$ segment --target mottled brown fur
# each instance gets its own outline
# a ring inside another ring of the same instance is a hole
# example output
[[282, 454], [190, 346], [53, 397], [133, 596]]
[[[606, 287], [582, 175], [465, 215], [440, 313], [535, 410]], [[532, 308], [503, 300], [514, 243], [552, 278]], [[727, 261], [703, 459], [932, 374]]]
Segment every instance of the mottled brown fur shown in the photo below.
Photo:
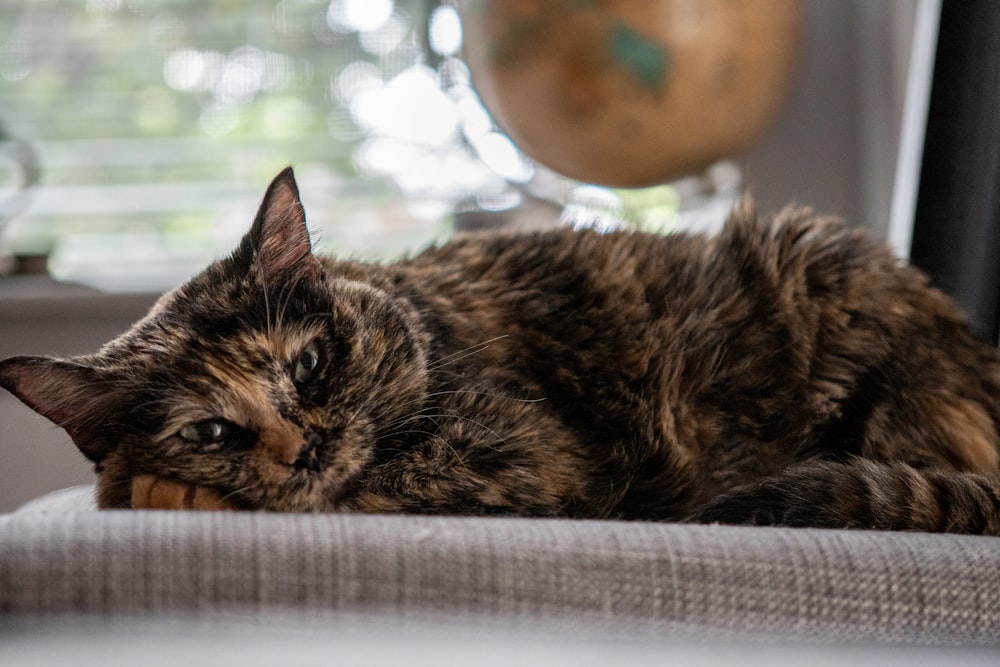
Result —
[[0, 383], [65, 429], [98, 469], [100, 507], [254, 508], [288, 511], [432, 512], [731, 522], [1000, 533], [999, 485], [1000, 357], [995, 349], [973, 340], [951, 301], [862, 232], [794, 208], [763, 221], [744, 202], [717, 237], [555, 231], [464, 236], [403, 261], [382, 265], [337, 261], [313, 255], [291, 170], [273, 181], [252, 228], [235, 253], [161, 299], [148, 316], [93, 355], [66, 360], [19, 357], [0, 363]]

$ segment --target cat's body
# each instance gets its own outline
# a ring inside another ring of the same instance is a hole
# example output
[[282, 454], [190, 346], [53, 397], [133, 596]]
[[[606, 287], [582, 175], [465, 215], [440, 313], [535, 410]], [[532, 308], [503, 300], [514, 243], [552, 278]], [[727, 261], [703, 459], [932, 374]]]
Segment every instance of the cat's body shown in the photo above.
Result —
[[971, 338], [951, 302], [913, 269], [901, 268], [885, 248], [838, 223], [791, 210], [766, 223], [743, 205], [717, 237], [557, 231], [465, 237], [384, 267], [314, 257], [290, 170], [273, 182], [253, 228], [237, 251], [162, 300], [144, 320], [93, 356], [64, 362], [20, 357], [0, 364], [0, 383], [68, 430], [82, 451], [98, 464], [101, 507], [158, 506], [216, 506], [295, 511], [388, 511], [745, 522], [1000, 533], [1000, 354]]

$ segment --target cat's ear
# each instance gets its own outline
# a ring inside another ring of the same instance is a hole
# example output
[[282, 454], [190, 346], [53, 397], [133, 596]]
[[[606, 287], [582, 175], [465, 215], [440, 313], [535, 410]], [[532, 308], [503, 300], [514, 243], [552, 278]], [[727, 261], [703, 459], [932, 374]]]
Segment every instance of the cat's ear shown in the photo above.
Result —
[[249, 251], [250, 264], [249, 269], [264, 279], [280, 276], [313, 277], [319, 273], [320, 263], [313, 254], [304, 211], [292, 168], [288, 167], [274, 178], [267, 190], [252, 227], [243, 244]]
[[34, 410], [66, 430], [77, 446], [88, 459], [98, 463], [117, 446], [117, 435], [107, 419], [120, 398], [113, 386], [101, 380], [91, 367], [73, 362], [40, 357], [21, 356], [0, 361], [0, 385], [9, 391]]

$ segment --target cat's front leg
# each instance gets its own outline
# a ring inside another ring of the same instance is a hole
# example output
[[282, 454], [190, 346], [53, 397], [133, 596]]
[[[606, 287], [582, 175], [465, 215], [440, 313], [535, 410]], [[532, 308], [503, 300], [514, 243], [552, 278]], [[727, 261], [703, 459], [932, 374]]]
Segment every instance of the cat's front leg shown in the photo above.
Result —
[[219, 491], [209, 487], [196, 485], [151, 475], [140, 475], [132, 479], [131, 496], [131, 509], [188, 510], [233, 510], [238, 509], [226, 500]]
[[696, 510], [688, 519], [693, 522], [828, 528], [855, 528], [1000, 535], [1000, 480], [993, 476], [942, 470], [919, 470], [902, 463], [881, 463], [858, 458], [850, 463], [816, 462], [793, 466], [784, 472], [751, 485], [723, 493]]

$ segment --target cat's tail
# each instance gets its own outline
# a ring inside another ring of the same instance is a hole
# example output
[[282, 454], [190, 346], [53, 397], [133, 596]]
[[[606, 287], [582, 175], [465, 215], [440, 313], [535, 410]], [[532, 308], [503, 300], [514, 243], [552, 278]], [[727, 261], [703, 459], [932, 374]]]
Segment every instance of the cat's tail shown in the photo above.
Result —
[[1000, 476], [940, 470], [920, 470], [903, 463], [881, 463], [864, 459], [856, 459], [848, 463], [814, 462], [801, 464], [754, 484], [721, 494], [696, 510], [689, 520], [696, 522], [830, 528], [851, 528], [1000, 535]]

